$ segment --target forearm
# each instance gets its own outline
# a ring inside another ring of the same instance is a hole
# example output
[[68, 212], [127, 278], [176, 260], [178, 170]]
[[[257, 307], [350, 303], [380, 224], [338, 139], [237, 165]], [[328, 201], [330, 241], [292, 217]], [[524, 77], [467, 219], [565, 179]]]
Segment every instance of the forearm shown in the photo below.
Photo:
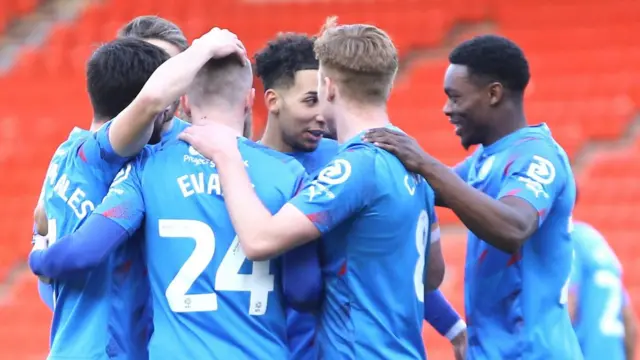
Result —
[[437, 290], [427, 294], [424, 300], [424, 319], [439, 333], [450, 340], [459, 334], [465, 327], [464, 322], [439, 290]]
[[282, 260], [283, 268], [283, 291], [285, 298], [290, 306], [296, 310], [304, 312], [310, 312], [318, 309], [321, 301], [322, 291], [322, 278], [318, 256], [318, 249], [316, 241], [301, 246], [283, 254]]
[[221, 161], [215, 162], [219, 170], [219, 177], [223, 191], [224, 201], [244, 252], [252, 260], [264, 260], [270, 258], [278, 253], [274, 247], [274, 242], [269, 234], [269, 223], [273, 216], [258, 197], [254, 190], [243, 161], [239, 152], [230, 155]]
[[420, 173], [431, 185], [440, 198], [444, 200], [449, 208], [454, 211], [467, 228], [480, 238], [499, 249], [509, 252], [517, 251], [523, 234], [527, 232], [527, 225], [525, 220], [509, 206], [498, 200], [494, 199], [470, 186], [455, 173], [443, 164], [432, 162], [421, 167]]
[[29, 256], [29, 265], [33, 273], [39, 276], [44, 276], [55, 279], [71, 275], [76, 272], [90, 269], [100, 264], [112, 250], [128, 238], [128, 233], [115, 222], [98, 214], [92, 214], [82, 226], [75, 233], [63, 237], [44, 250], [33, 250]]
[[197, 73], [210, 58], [208, 51], [200, 46], [193, 46], [182, 53], [168, 60], [154, 72], [131, 105], [115, 118], [109, 133], [109, 139], [115, 152], [120, 156], [127, 157], [136, 155], [149, 140], [152, 134], [156, 117], [181, 96], [185, 94], [188, 87], [193, 81]]

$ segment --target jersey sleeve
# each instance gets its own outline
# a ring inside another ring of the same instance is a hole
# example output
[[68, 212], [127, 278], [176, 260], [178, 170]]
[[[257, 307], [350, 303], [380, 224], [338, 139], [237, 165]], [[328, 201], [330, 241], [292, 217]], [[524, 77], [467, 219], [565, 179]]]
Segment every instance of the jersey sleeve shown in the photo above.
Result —
[[109, 140], [109, 130], [112, 123], [111, 121], [105, 124], [85, 140], [80, 146], [78, 150], [78, 154], [81, 160], [91, 165], [92, 166], [105, 171], [111, 171], [115, 172], [123, 166], [130, 158], [120, 156], [114, 150]]
[[374, 195], [375, 161], [375, 150], [365, 145], [355, 145], [338, 154], [331, 162], [307, 181], [303, 189], [289, 202], [304, 213], [315, 225], [322, 234], [328, 232], [347, 218], [364, 208]]
[[140, 227], [145, 214], [145, 205], [142, 192], [141, 173], [142, 162], [138, 160], [134, 160], [123, 167], [116, 176], [111, 185], [108, 193], [100, 205], [97, 206], [94, 212], [112, 220], [118, 224], [123, 228], [131, 235]]
[[426, 295], [424, 303], [424, 319], [441, 335], [449, 339], [450, 340], [456, 337], [460, 332], [466, 328], [466, 325], [459, 315], [444, 296], [440, 290], [435, 290]]
[[498, 199], [508, 196], [515, 196], [523, 199], [530, 203], [539, 213], [539, 224], [543, 223], [550, 211], [555, 201], [564, 188], [568, 176], [566, 168], [557, 150], [550, 145], [538, 139], [534, 139], [523, 143], [513, 149], [504, 170], [504, 175]]

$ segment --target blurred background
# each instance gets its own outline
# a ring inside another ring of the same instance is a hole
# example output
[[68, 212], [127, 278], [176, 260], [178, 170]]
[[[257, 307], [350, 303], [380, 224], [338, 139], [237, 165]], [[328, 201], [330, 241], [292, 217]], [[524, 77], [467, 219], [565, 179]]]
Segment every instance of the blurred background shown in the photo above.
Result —
[[[316, 33], [328, 15], [338, 15], [340, 23], [365, 22], [387, 29], [398, 47], [403, 62], [389, 108], [394, 123], [419, 139], [426, 149], [450, 165], [467, 156], [441, 110], [445, 100], [441, 85], [449, 51], [458, 42], [480, 33], [498, 33], [511, 38], [523, 48], [531, 64], [532, 81], [526, 94], [526, 109], [530, 123], [546, 122], [572, 158], [581, 196], [574, 218], [589, 222], [604, 233], [625, 266], [625, 281], [638, 313], [640, 302], [640, 145], [638, 114], [640, 106], [640, 0], [100, 0], [0, 0], [0, 210], [0, 359], [43, 359], [48, 350], [48, 335], [51, 313], [38, 299], [35, 280], [24, 263], [30, 247], [32, 215], [51, 154], [74, 126], [88, 127], [92, 115], [84, 81], [84, 62], [99, 43], [114, 38], [117, 29], [135, 16], [153, 14], [168, 18], [180, 26], [191, 40], [214, 26], [227, 27], [239, 35], [251, 55], [279, 31]], [[465, 231], [450, 212], [438, 212], [444, 226], [443, 241], [448, 268], [443, 290], [458, 310], [463, 311], [462, 289]], [[452, 359], [451, 347], [434, 332], [426, 328], [425, 337], [431, 359]], [[259, 100], [255, 112], [255, 136], [261, 135], [266, 111]]]

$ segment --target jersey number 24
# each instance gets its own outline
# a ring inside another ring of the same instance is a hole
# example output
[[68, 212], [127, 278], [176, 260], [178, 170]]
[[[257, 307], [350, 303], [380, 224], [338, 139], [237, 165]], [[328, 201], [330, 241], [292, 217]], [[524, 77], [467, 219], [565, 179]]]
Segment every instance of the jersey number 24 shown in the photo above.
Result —
[[180, 241], [195, 241], [194, 250], [169, 284], [165, 293], [169, 306], [173, 312], [193, 312], [214, 311], [218, 310], [218, 297], [217, 292], [226, 291], [250, 292], [250, 299], [248, 311], [250, 315], [264, 315], [266, 311], [269, 292], [274, 291], [274, 277], [270, 272], [270, 261], [257, 261], [252, 263], [252, 274], [239, 274], [241, 267], [247, 259], [241, 248], [237, 236], [227, 250], [214, 276], [214, 292], [205, 294], [186, 294], [193, 284], [209, 265], [213, 258], [216, 250], [216, 239], [213, 231], [210, 226], [203, 222], [195, 220], [168, 220], [159, 220], [159, 235], [164, 238], [174, 238]]

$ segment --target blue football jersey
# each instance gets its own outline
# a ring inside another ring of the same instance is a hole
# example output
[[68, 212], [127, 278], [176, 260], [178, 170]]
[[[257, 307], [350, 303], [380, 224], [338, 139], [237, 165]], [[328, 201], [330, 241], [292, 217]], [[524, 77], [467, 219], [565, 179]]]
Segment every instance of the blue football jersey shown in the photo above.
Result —
[[[247, 260], [240, 246], [225, 206], [216, 166], [184, 142], [176, 140], [146, 151], [135, 160], [124, 167], [124, 175], [114, 182], [108, 194], [96, 211], [116, 221], [131, 234], [141, 227], [145, 230], [145, 252], [153, 302], [154, 331], [149, 344], [149, 358], [154, 359], [258, 359], [262, 358], [285, 359], [289, 356], [286, 340], [286, 319], [280, 281], [281, 267], [278, 260], [252, 262]], [[249, 174], [262, 201], [275, 214], [299, 188], [305, 173], [301, 165], [291, 157], [243, 139], [239, 146]]]
[[[112, 295], [109, 300], [111, 307], [108, 326], [111, 337], [111, 349], [119, 349], [118, 353], [127, 353], [130, 359], [148, 359], [147, 345], [153, 331], [152, 310], [150, 287], [147, 274], [146, 261], [144, 254], [144, 245], [145, 237], [144, 230], [140, 229], [133, 235], [131, 240], [118, 247], [112, 254], [113, 277], [112, 288]], [[179, 133], [190, 125], [186, 122], [174, 117], [170, 127], [163, 132], [161, 142], [155, 145], [146, 146], [150, 149], [160, 147], [165, 143], [176, 139]], [[116, 181], [124, 175], [123, 169], [116, 177]]]
[[[49, 241], [54, 243], [56, 238], [69, 234], [76, 230], [107, 193], [109, 185], [127, 159], [121, 158], [114, 153], [109, 144], [107, 131], [110, 122], [94, 133], [76, 128], [71, 133], [68, 139], [59, 146], [52, 159], [48, 169], [44, 186], [43, 199], [49, 225]], [[48, 359], [67, 359], [71, 358], [100, 359], [105, 358], [110, 351], [109, 346], [111, 336], [107, 330], [109, 315], [109, 302], [104, 300], [109, 297], [109, 287], [105, 284], [111, 284], [113, 280], [112, 264], [108, 261], [89, 273], [62, 281], [54, 281], [54, 312], [51, 333], [51, 350]]]
[[584, 222], [574, 222], [574, 227], [571, 236], [574, 240], [575, 250], [575, 256], [571, 284], [571, 289], [577, 300], [574, 323], [574, 327], [585, 359], [597, 359], [622, 360], [626, 358], [624, 341], [625, 329], [622, 317], [622, 311], [625, 300], [625, 294], [622, 282], [622, 267], [617, 257], [603, 236], [594, 228]]
[[578, 360], [582, 357], [566, 306], [573, 248], [569, 230], [576, 189], [572, 172], [566, 153], [553, 139], [545, 124], [521, 129], [486, 147], [481, 146], [456, 170], [470, 185], [496, 199], [508, 196], [517, 196], [529, 202], [539, 212], [539, 227], [515, 255], [508, 254], [486, 243], [469, 231], [468, 237], [465, 273], [465, 306], [468, 325], [468, 359], [539, 359]]
[[425, 354], [421, 333], [423, 318], [424, 287], [423, 274], [433, 212], [434, 195], [432, 190], [424, 180], [409, 173], [393, 155], [370, 144], [361, 142], [361, 133], [341, 146], [333, 160], [307, 182], [304, 189], [290, 202], [310, 218], [322, 233], [321, 248], [325, 294], [317, 337], [321, 359], [425, 359]]
[[[146, 345], [151, 327], [148, 284], [140, 245], [132, 242], [119, 247], [108, 260], [89, 273], [53, 283], [55, 307], [51, 333], [51, 351], [48, 359], [88, 358], [95, 359], [107, 358], [142, 359], [147, 358]], [[110, 184], [127, 160], [115, 154], [109, 143], [107, 130], [112, 123], [107, 123], [94, 133], [76, 128], [65, 142], [56, 150], [48, 170], [42, 194], [49, 223], [49, 242], [75, 231], [106, 195]], [[175, 118], [171, 130], [166, 132], [162, 137], [173, 138], [189, 124]]]
[[[317, 360], [317, 345], [315, 341], [315, 336], [317, 324], [316, 316], [312, 314], [299, 312], [290, 308], [287, 311], [287, 333], [290, 351], [292, 360]], [[322, 139], [315, 150], [311, 152], [297, 152], [287, 154], [292, 156], [301, 163], [308, 173], [312, 174], [321, 169], [331, 161], [338, 151], [339, 145], [335, 140], [327, 139]]]

